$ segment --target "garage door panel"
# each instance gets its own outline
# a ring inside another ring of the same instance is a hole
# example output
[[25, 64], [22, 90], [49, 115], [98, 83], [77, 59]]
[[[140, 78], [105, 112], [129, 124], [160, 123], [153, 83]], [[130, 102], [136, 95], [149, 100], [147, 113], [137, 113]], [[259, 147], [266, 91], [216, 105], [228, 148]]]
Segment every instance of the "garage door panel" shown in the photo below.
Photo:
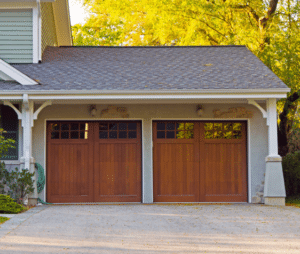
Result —
[[[155, 138], [154, 155], [154, 202], [195, 202], [198, 198], [198, 193], [194, 191], [197, 189], [199, 184], [198, 179], [198, 159], [196, 151], [198, 149], [197, 144], [194, 143], [193, 135], [191, 135], [191, 131], [184, 131], [185, 122], [179, 123], [166, 123], [165, 125], [161, 124], [158, 131], [155, 124], [154, 126], [154, 132], [157, 138]], [[168, 134], [172, 131], [172, 126], [177, 126], [183, 131], [179, 132], [174, 128], [175, 135]], [[163, 126], [165, 126], [165, 133], [163, 133]], [[192, 126], [186, 125], [190, 128]]]
[[[246, 174], [247, 170], [246, 157], [246, 136], [245, 123], [217, 122], [218, 131], [212, 129], [212, 135], [207, 135], [204, 122], [204, 130], [200, 147], [202, 158], [200, 165], [200, 185], [202, 186], [200, 196], [202, 201], [213, 202], [247, 202], [247, 187]], [[231, 135], [233, 127], [237, 129], [235, 135]], [[229, 129], [224, 130], [224, 126], [231, 126], [231, 134]], [[213, 126], [214, 122], [210, 122], [211, 126]], [[224, 135], [229, 133], [229, 135]]]
[[51, 174], [48, 174], [49, 178], [48, 185], [49, 183], [48, 194], [49, 202], [63, 202], [60, 198], [66, 199], [70, 202], [80, 202], [77, 200], [85, 200], [86, 202], [90, 201], [92, 197], [92, 193], [89, 184], [89, 179], [92, 173], [89, 168], [89, 164], [87, 160], [89, 153], [89, 144], [53, 144], [50, 149], [49, 154], [54, 160], [49, 162], [49, 167], [52, 171]]
[[100, 133], [98, 140], [95, 143], [95, 202], [108, 202], [112, 201], [119, 202], [137, 202], [141, 201], [141, 155], [140, 132], [140, 124], [138, 123], [135, 125], [131, 123], [122, 122], [117, 124], [105, 123], [99, 125]]

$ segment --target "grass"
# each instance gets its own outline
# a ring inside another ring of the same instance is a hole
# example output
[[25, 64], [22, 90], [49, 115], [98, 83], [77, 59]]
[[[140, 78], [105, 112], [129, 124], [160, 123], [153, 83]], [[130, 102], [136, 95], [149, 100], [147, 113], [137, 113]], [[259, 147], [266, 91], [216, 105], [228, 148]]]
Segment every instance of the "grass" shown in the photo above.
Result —
[[300, 208], [300, 196], [296, 196], [292, 197], [287, 197], [286, 200], [286, 205], [288, 206], [292, 206]]
[[9, 218], [0, 216], [0, 224], [2, 224], [6, 221], [10, 219]]

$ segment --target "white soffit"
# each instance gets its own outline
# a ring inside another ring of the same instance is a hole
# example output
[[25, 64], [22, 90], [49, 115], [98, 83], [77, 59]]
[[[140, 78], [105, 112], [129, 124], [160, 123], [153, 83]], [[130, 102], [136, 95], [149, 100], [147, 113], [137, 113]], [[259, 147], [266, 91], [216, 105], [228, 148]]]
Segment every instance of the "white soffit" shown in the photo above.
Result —
[[22, 85], [37, 85], [38, 83], [21, 72], [13, 67], [11, 65], [0, 59], [0, 78], [4, 80], [5, 81], [15, 81], [21, 84]]

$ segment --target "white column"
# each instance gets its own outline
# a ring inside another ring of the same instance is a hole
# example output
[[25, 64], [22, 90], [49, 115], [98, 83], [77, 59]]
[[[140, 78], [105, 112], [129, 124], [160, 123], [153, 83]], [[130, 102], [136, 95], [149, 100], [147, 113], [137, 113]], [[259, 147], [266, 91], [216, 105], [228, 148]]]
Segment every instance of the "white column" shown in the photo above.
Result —
[[[28, 100], [28, 95], [24, 93], [23, 97], [22, 112], [22, 116], [23, 138], [23, 156], [20, 160], [24, 162], [24, 169], [28, 169], [31, 173], [35, 172], [34, 158], [32, 156], [32, 132], [33, 122], [34, 104], [33, 102]], [[34, 174], [33, 180], [35, 181], [34, 183], [35, 189], [33, 193], [29, 196], [29, 203], [34, 205], [35, 203], [36, 205], [37, 194], [36, 181], [36, 177]]]
[[267, 100], [267, 104], [268, 124], [269, 124], [268, 131], [268, 150], [269, 154], [266, 158], [266, 166], [265, 179], [264, 194], [265, 204], [270, 205], [285, 205], [285, 197], [286, 197], [284, 181], [282, 166], [282, 158], [278, 154], [278, 145], [277, 122], [277, 112], [276, 99], [272, 98]]
[[268, 134], [268, 148], [269, 153], [268, 157], [280, 157], [278, 154], [278, 143], [277, 124], [277, 108], [276, 99], [274, 98], [267, 100], [268, 118], [269, 127]]

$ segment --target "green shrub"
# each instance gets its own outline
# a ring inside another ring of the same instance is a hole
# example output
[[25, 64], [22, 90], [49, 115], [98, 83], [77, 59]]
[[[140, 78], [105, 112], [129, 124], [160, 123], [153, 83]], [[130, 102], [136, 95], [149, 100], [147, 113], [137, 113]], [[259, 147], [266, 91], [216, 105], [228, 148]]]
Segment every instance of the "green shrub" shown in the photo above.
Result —
[[22, 212], [25, 208], [21, 205], [16, 203], [10, 196], [6, 195], [0, 194], [0, 213], [14, 214]]
[[16, 167], [6, 178], [9, 189], [8, 193], [17, 203], [21, 203], [23, 202], [26, 195], [32, 193], [34, 190], [33, 183], [34, 185], [34, 180], [32, 180], [32, 176], [33, 177], [35, 173], [30, 173], [28, 169], [23, 169], [19, 171]]
[[285, 185], [287, 196], [295, 196], [300, 195], [300, 151], [295, 152], [287, 154], [283, 159], [282, 163], [285, 182]]

